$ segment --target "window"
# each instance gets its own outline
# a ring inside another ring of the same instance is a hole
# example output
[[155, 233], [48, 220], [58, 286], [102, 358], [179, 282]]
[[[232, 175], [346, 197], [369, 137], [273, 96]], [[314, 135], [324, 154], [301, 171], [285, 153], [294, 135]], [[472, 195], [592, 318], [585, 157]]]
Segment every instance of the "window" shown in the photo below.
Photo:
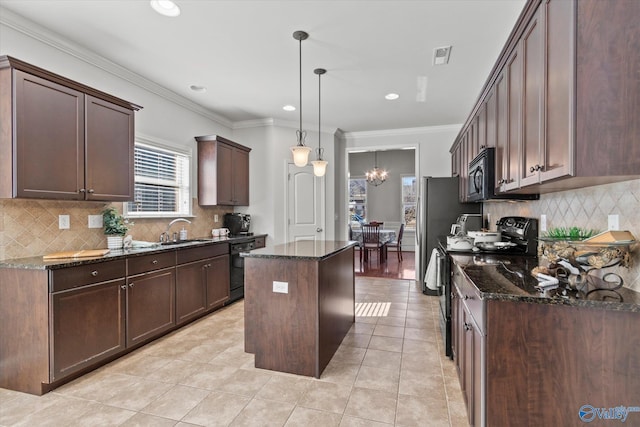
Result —
[[403, 220], [406, 228], [416, 228], [416, 207], [417, 193], [416, 180], [415, 176], [403, 176], [401, 178], [401, 190], [402, 204]]
[[349, 180], [349, 221], [360, 221], [366, 219], [366, 207], [367, 187], [366, 178], [354, 178]]
[[125, 214], [129, 217], [158, 217], [187, 216], [191, 215], [190, 168], [191, 154], [150, 144], [136, 141], [134, 154], [135, 200], [125, 205]]

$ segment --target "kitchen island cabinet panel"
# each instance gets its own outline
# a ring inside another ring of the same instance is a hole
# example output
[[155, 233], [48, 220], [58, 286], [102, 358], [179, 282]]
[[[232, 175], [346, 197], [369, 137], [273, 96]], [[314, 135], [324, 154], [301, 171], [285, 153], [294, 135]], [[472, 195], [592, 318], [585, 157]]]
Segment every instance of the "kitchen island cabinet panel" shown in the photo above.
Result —
[[255, 367], [319, 378], [355, 320], [353, 256], [353, 242], [315, 241], [298, 241], [255, 250], [243, 255], [245, 262], [245, 352], [255, 353]]
[[163, 270], [127, 277], [126, 304], [126, 326], [127, 348], [158, 336], [175, 326], [175, 311], [176, 277], [175, 268], [168, 268]]
[[83, 287], [57, 293], [51, 294], [52, 320], [51, 338], [52, 348], [52, 361], [50, 382], [53, 382], [125, 350], [126, 345], [125, 336], [125, 280], [123, 279]]

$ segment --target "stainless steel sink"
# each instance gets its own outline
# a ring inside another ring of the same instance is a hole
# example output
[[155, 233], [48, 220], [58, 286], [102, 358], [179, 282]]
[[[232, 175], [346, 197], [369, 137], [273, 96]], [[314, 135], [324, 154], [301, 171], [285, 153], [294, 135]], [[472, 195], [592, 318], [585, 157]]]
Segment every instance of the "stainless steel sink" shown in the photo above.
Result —
[[159, 243], [163, 246], [177, 245], [182, 244], [198, 242], [208, 242], [213, 240], [211, 239], [202, 238], [200, 239], [188, 239], [175, 241], [165, 242]]

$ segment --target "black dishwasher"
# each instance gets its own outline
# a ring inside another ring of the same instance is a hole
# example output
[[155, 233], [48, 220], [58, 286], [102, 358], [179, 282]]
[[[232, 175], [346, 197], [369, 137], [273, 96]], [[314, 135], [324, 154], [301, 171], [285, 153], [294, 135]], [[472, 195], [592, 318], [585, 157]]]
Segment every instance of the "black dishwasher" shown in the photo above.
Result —
[[255, 239], [247, 239], [242, 241], [230, 244], [230, 297], [226, 304], [229, 304], [244, 297], [244, 258], [240, 256], [240, 253], [252, 251], [255, 247]]

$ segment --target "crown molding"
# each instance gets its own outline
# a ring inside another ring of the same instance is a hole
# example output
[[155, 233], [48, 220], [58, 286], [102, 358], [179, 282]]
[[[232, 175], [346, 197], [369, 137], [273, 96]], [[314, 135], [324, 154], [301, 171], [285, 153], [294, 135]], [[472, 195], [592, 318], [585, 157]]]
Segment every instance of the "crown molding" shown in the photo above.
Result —
[[421, 135], [435, 133], [446, 132], [450, 131], [456, 133], [460, 131], [462, 124], [454, 124], [452, 125], [445, 125], [425, 127], [394, 129], [372, 131], [352, 132], [342, 132], [341, 130], [340, 138], [346, 140], [363, 139], [383, 137], [403, 136], [412, 135]]
[[0, 23], [43, 43], [129, 82], [145, 90], [161, 97], [169, 101], [226, 127], [232, 128], [234, 124], [230, 120], [192, 101], [117, 64], [63, 37], [59, 34], [45, 28], [5, 8], [0, 6]]

